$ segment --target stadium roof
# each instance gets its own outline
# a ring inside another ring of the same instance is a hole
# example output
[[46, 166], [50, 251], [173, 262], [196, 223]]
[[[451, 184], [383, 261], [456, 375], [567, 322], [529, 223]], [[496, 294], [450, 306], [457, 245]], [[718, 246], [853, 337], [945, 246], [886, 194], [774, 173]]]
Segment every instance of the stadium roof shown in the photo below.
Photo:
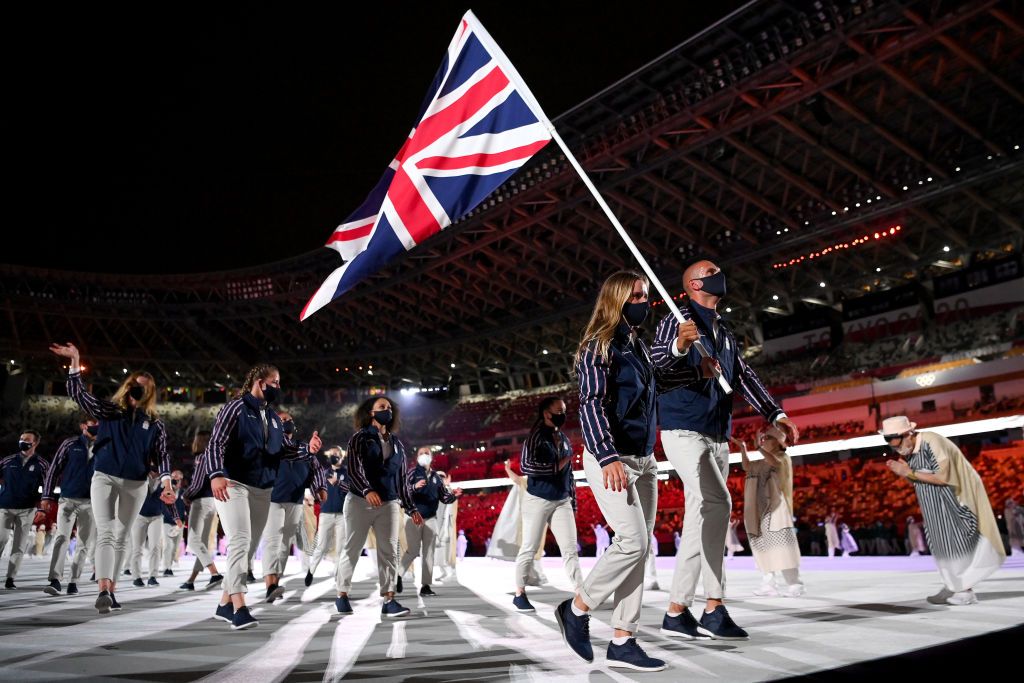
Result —
[[[740, 330], [752, 331], [764, 313], [786, 313], [801, 302], [821, 306], [956, 267], [987, 255], [1020, 250], [1024, 221], [1024, 31], [1021, 2], [892, 2], [839, 0], [833, 3], [753, 2], [562, 115], [555, 123], [669, 289], [678, 290], [680, 260], [696, 251], [709, 252], [728, 273], [730, 317]], [[257, 360], [278, 363], [289, 386], [478, 384], [488, 389], [566, 381], [579, 333], [601, 280], [612, 271], [633, 265], [629, 254], [553, 145], [470, 215], [303, 324], [297, 315], [313, 289], [339, 262], [326, 248], [281, 262], [235, 271], [175, 276], [115, 275], [0, 265], [0, 351], [38, 375], [57, 378], [58, 366], [45, 350], [49, 340], [78, 340], [98, 375], [120, 376], [123, 366], [148, 368], [171, 384], [229, 383]]]

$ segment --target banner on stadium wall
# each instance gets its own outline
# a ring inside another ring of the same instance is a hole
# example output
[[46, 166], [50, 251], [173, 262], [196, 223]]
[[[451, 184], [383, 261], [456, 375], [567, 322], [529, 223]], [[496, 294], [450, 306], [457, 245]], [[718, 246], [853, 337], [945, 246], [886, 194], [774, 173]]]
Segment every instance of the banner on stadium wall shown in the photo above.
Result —
[[[977, 290], [991, 289], [996, 285], [1021, 280], [1024, 276], [1020, 255], [1014, 255], [1007, 258], [985, 262], [949, 274], [936, 277], [932, 280], [935, 303], [942, 299]], [[1024, 300], [1024, 291], [1017, 288], [1015, 301]]]
[[849, 300], [843, 302], [843, 319], [844, 341], [868, 341], [896, 334], [913, 332], [920, 328], [921, 306], [919, 285], [907, 285]]
[[809, 350], [830, 348], [831, 342], [831, 327], [820, 327], [773, 339], [766, 339], [763, 345], [763, 351], [770, 357], [786, 352], [803, 349]]
[[767, 315], [763, 316], [760, 321], [764, 339], [763, 350], [769, 356], [775, 356], [779, 354], [796, 350], [829, 348], [831, 341], [831, 331], [834, 325], [838, 332], [839, 314], [832, 308], [816, 306], [805, 308], [791, 315], [782, 317]]

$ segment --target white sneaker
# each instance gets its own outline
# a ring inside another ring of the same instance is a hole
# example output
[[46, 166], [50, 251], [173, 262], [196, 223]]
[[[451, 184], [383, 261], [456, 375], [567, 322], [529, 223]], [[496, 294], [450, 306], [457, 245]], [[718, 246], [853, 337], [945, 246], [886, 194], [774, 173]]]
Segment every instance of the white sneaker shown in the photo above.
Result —
[[947, 604], [960, 606], [974, 604], [978, 603], [978, 600], [972, 589], [968, 589], [968, 590], [956, 593], [950, 596], [947, 600]]
[[775, 597], [780, 596], [780, 592], [773, 584], [767, 583], [762, 583], [758, 588], [753, 591], [753, 595], [761, 597]]
[[803, 585], [799, 584], [788, 585], [782, 594], [785, 597], [795, 598], [800, 597], [804, 595], [805, 589]]
[[929, 603], [942, 605], [944, 604], [948, 604], [947, 600], [955, 594], [945, 587], [942, 587], [939, 592], [926, 598]]

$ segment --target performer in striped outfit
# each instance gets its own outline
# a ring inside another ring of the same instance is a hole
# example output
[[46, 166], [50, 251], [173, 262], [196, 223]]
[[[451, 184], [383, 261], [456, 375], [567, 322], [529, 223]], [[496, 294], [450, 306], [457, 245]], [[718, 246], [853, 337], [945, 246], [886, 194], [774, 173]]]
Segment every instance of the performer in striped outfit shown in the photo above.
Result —
[[1005, 558], [1005, 552], [992, 508], [982, 480], [956, 445], [947, 438], [932, 432], [916, 432], [916, 425], [904, 415], [885, 419], [881, 433], [891, 449], [900, 456], [898, 460], [889, 460], [886, 464], [895, 475], [906, 479], [913, 485], [922, 511], [927, 539], [944, 585], [938, 593], [927, 599], [934, 604], [970, 605], [978, 601], [973, 588], [999, 568]]

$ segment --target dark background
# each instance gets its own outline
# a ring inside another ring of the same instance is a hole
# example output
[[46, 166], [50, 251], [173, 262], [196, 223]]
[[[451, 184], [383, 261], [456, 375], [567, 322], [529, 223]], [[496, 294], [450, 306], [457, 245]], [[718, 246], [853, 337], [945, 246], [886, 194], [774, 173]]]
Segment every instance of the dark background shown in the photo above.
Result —
[[[3, 262], [66, 269], [130, 273], [198, 272], [247, 266], [287, 258], [321, 246], [335, 226], [361, 202], [410, 129], [419, 104], [466, 7], [465, 3], [377, 3], [333, 14], [244, 14], [213, 16], [203, 13], [68, 15], [55, 8], [46, 15], [12, 16], [5, 30], [5, 102], [0, 118], [5, 134], [5, 206], [9, 213]], [[740, 3], [719, 3], [712, 9], [692, 3], [532, 4], [479, 2], [473, 10], [513, 61], [551, 118], [624, 76], [725, 15]]]

